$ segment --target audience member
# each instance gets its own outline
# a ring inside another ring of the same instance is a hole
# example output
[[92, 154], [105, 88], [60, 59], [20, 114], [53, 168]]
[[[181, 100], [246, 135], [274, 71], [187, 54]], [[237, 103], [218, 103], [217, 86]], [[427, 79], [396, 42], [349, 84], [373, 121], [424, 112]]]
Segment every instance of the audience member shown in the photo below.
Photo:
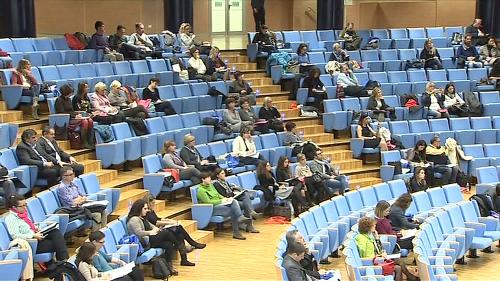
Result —
[[314, 257], [310, 252], [306, 243], [303, 237], [298, 230], [294, 229], [286, 233], [286, 237], [287, 246], [296, 243], [302, 244], [306, 247], [306, 251], [304, 255], [304, 258], [299, 261], [300, 264], [303, 268], [308, 276], [311, 276], [317, 279], [321, 279], [321, 272], [324, 272], [324, 270], [319, 270], [317, 262]]
[[107, 86], [102, 82], [98, 82], [95, 86], [95, 93], [90, 98], [92, 107], [94, 110], [94, 114], [103, 117], [107, 118], [100, 118], [95, 121], [99, 122], [109, 125], [115, 123], [123, 122], [125, 118], [124, 112], [112, 106], [107, 96]]
[[[85, 98], [89, 101], [86, 101], [88, 106], [87, 110], [76, 111], [73, 106], [74, 103], [81, 104], [81, 102], [77, 102], [82, 100], [81, 93], [76, 95], [72, 102], [73, 88], [68, 84], [64, 84], [59, 90], [61, 94], [60, 96], [56, 98], [55, 105], [55, 109], [57, 114], [70, 114], [70, 122], [69, 126], [73, 126], [80, 129], [79, 130], [82, 141], [83, 147], [89, 149], [94, 148], [93, 125], [93, 119], [89, 116], [91, 115], [90, 108], [90, 103], [85, 91]], [[84, 86], [86, 86], [86, 83], [80, 83]]]
[[434, 170], [431, 164], [427, 159], [426, 151], [427, 145], [425, 140], [418, 140], [416, 143], [414, 148], [409, 148], [406, 155], [406, 160], [410, 161], [414, 167], [421, 167], [425, 168], [426, 178], [426, 183], [430, 186], [434, 186]]
[[[245, 97], [248, 98], [251, 105], [255, 105], [256, 103], [256, 95], [250, 85], [245, 79], [244, 81], [244, 74], [238, 71], [235, 71], [233, 75], [234, 79], [229, 86], [229, 90], [230, 96], [233, 92], [238, 94], [238, 99]], [[241, 105], [241, 100], [240, 103]]]
[[[254, 210], [252, 203], [252, 201], [255, 197], [255, 191], [250, 190], [246, 190], [234, 184], [230, 184], [226, 179], [226, 173], [224, 169], [217, 168], [214, 173], [215, 179], [216, 180], [212, 183], [219, 194], [226, 198], [234, 198], [238, 203], [244, 216], [251, 219], [257, 214]], [[245, 224], [245, 231], [252, 233], [261, 233], [254, 228], [252, 220], [251, 220]], [[236, 196], [238, 192], [244, 192], [240, 195]]]
[[239, 132], [241, 129], [242, 125], [242, 121], [240, 117], [239, 113], [236, 109], [236, 103], [235, 99], [231, 98], [227, 98], [226, 101], [226, 109], [223, 110], [223, 121], [227, 122], [230, 126], [233, 132]]
[[343, 195], [345, 190], [349, 190], [349, 184], [348, 184], [346, 176], [340, 174], [340, 169], [336, 168], [334, 169], [331, 165], [330, 160], [326, 159], [325, 158], [322, 150], [317, 150], [316, 155], [313, 161], [309, 164], [311, 172], [320, 176], [332, 195], [337, 190], [339, 195]]
[[251, 3], [252, 10], [255, 23], [255, 31], [259, 31], [264, 25], [265, 27], [265, 0], [252, 0]]
[[500, 50], [497, 43], [495, 38], [494, 37], [490, 37], [486, 45], [481, 46], [479, 50], [480, 58], [485, 66], [490, 65], [492, 65], [496, 59], [500, 57]]
[[379, 136], [379, 132], [374, 130], [371, 126], [371, 118], [366, 114], [361, 114], [357, 128], [356, 133], [357, 131], [357, 137], [364, 139], [363, 146], [365, 148], [375, 148], [380, 147], [380, 151], [388, 151], [387, 143]]
[[310, 64], [309, 55], [308, 53], [309, 49], [307, 44], [303, 43], [300, 43], [296, 51], [297, 55], [297, 59], [298, 63], [302, 65], [306, 65]]
[[295, 187], [291, 187], [285, 183], [279, 183], [276, 178], [272, 171], [272, 167], [269, 161], [261, 161], [257, 167], [257, 176], [260, 185], [257, 185], [254, 189], [263, 191], [265, 200], [269, 203], [268, 204], [266, 211], [270, 211], [273, 207], [273, 203], [276, 198], [282, 200], [288, 200], [291, 202], [287, 202], [292, 209], [291, 211], [291, 215], [295, 214], [297, 210], [293, 210], [293, 200], [292, 198], [297, 196], [298, 191]]
[[240, 135], [233, 140], [232, 147], [232, 151], [235, 156], [238, 156], [240, 166], [241, 165], [258, 165], [259, 159], [264, 160], [263, 156], [258, 152], [257, 152], [255, 143], [252, 137], [253, 130], [251, 126], [246, 126], [241, 128]]
[[108, 41], [109, 47], [113, 51], [121, 53], [126, 59], [140, 59], [145, 57], [145, 51], [139, 47], [135, 45], [128, 43], [128, 39], [125, 34], [126, 28], [122, 25], [118, 25], [116, 29], [116, 33], [108, 37]]
[[[81, 274], [85, 280], [96, 281], [106, 280], [109, 279], [104, 276], [100, 276], [98, 270], [94, 267], [93, 262], [94, 257], [98, 254], [96, 247], [93, 243], [89, 242], [84, 242], [78, 250], [76, 254], [75, 264]], [[130, 279], [119, 279], [128, 281]]]
[[423, 167], [416, 167], [414, 172], [414, 176], [410, 179], [409, 189], [410, 193], [412, 193], [420, 191], [425, 191], [429, 188], [426, 181], [426, 177], [425, 168]]
[[43, 156], [44, 154], [37, 145], [37, 140], [38, 140], [36, 131], [32, 129], [25, 129], [21, 135], [21, 142], [17, 145], [16, 150], [16, 154], [20, 165], [33, 165], [38, 167], [38, 178], [42, 178], [47, 180], [47, 187], [51, 187], [57, 184], [59, 175], [59, 166], [55, 164], [48, 159]]
[[227, 198], [218, 193], [216, 189], [212, 183], [211, 177], [209, 173], [202, 173], [201, 177], [202, 181], [198, 188], [197, 194], [197, 198], [200, 204], [209, 204], [213, 205], [213, 210], [212, 215], [217, 216], [231, 217], [231, 221], [233, 234], [233, 239], [243, 240], [247, 239], [241, 234], [239, 228], [240, 223], [244, 224], [248, 224], [252, 219], [243, 216], [239, 205], [237, 201], [232, 198]]
[[[57, 195], [59, 199], [60, 203], [62, 207], [82, 207], [82, 205], [90, 201], [85, 194], [82, 193], [79, 188], [74, 182], [75, 174], [73, 170], [70, 166], [65, 166], [61, 168], [60, 172], [62, 180], [57, 188]], [[107, 222], [107, 212], [105, 209], [99, 212], [89, 209], [88, 210], [92, 212], [93, 222], [93, 230], [98, 230], [98, 229], [106, 226]]]
[[11, 82], [12, 85], [22, 85], [22, 96], [32, 97], [32, 115], [33, 119], [39, 119], [38, 113], [39, 105], [39, 97], [40, 87], [37, 81], [32, 72], [31, 68], [31, 64], [29, 60], [25, 59], [21, 59], [18, 63], [16, 70], [12, 73]]
[[[8, 201], [10, 197], [11, 196], [15, 194], [16, 194], [16, 187], [26, 187], [16, 178], [12, 178], [8, 175], [9, 173], [8, 169], [0, 163], [0, 186], [2, 191], [1, 194], [3, 197], [0, 203], [0, 207], [3, 208], [7, 208], [8, 206]], [[0, 198], [2, 197], [1, 195]]]
[[152, 41], [150, 39], [145, 32], [144, 26], [141, 22], [135, 24], [135, 26], [136, 32], [130, 35], [128, 42], [130, 44], [140, 48], [141, 50], [147, 54], [149, 54], [154, 50], [154, 46]]
[[457, 174], [459, 170], [457, 165], [450, 166], [450, 162], [447, 155], [447, 149], [445, 146], [441, 146], [441, 141], [438, 135], [432, 138], [430, 145], [426, 146], [426, 153], [428, 161], [432, 162], [434, 171], [442, 174], [442, 179], [443, 184], [447, 184], [456, 183]]
[[263, 52], [272, 53], [277, 51], [276, 39], [275, 34], [270, 31], [267, 25], [262, 25], [257, 31], [257, 32], [254, 36], [252, 43], [257, 43], [259, 52]]
[[426, 92], [422, 94], [422, 102], [423, 106], [427, 107], [428, 109], [427, 115], [431, 117], [438, 118], [449, 118], [449, 114], [444, 104], [445, 96], [442, 89], [436, 87], [436, 84], [433, 82], [428, 82], [426, 85]]
[[454, 84], [453, 83], [449, 83], [445, 86], [444, 91], [444, 106], [447, 110], [450, 115], [457, 115], [463, 117], [468, 117], [469, 111], [465, 102], [456, 92], [456, 89]]
[[[60, 230], [56, 228], [46, 233], [41, 233], [40, 230], [30, 218], [27, 209], [27, 203], [25, 199], [22, 195], [14, 194], [8, 200], [9, 212], [5, 215], [4, 220], [7, 230], [12, 240], [21, 240], [36, 239], [37, 241], [36, 253], [32, 254], [51, 253], [55, 253], [55, 257], [57, 261], [66, 261], [69, 257], [68, 252], [63, 235]], [[21, 243], [21, 248], [30, 247], [28, 243]], [[28, 265], [32, 270], [33, 268], [32, 263]]]
[[298, 179], [292, 175], [290, 167], [290, 160], [285, 156], [281, 156], [278, 161], [276, 169], [276, 180], [280, 183], [288, 183], [289, 185], [294, 187], [291, 198], [295, 213], [294, 215], [297, 216], [308, 208], [308, 207], [313, 205], [313, 200], [310, 199], [310, 195], [305, 184]]
[[469, 161], [473, 160], [473, 156], [466, 156], [462, 148], [457, 142], [455, 139], [451, 138], [447, 138], [446, 141], [445, 146], [447, 150], [447, 153], [448, 159], [451, 165], [456, 165], [456, 166], [459, 171], [463, 173], [460, 168], [460, 162], [463, 161]]
[[438, 51], [434, 46], [432, 41], [433, 40], [429, 38], [424, 42], [424, 47], [420, 53], [420, 59], [424, 61], [424, 68], [429, 68], [434, 70], [443, 69], [442, 62]]
[[406, 249], [410, 250], [413, 249], [413, 245], [412, 241], [415, 236], [405, 237], [405, 239], [401, 239], [402, 235], [400, 232], [396, 232], [392, 227], [391, 222], [388, 218], [390, 213], [390, 209], [391, 205], [385, 200], [380, 200], [376, 205], [374, 212], [375, 217], [376, 221], [376, 230], [378, 234], [385, 235], [393, 235], [397, 237], [397, 243], [401, 249]]
[[202, 156], [196, 147], [196, 141], [194, 136], [190, 134], [186, 134], [184, 137], [184, 145], [180, 151], [180, 156], [185, 163], [189, 166], [193, 166], [197, 169], [202, 172], [214, 172], [218, 167], [218, 165], [215, 157], [211, 155], [205, 158]]
[[152, 103], [154, 103], [155, 111], [158, 112], [164, 112], [166, 116], [177, 114], [175, 110], [169, 101], [161, 99], [158, 88], [160, 81], [158, 78], [151, 78], [147, 87], [143, 89], [143, 99], [147, 100], [147, 99], [151, 100]]
[[[116, 257], [114, 257], [110, 254], [106, 254], [103, 248], [105, 241], [105, 234], [100, 231], [94, 231], [89, 234], [89, 242], [95, 246], [96, 252], [92, 259], [92, 266], [96, 268], [98, 272], [106, 272], [118, 268], [127, 264], [126, 262]], [[137, 264], [128, 275], [125, 277], [120, 278], [120, 280], [140, 281], [144, 281], [144, 273]]]
[[332, 46], [332, 53], [330, 54], [329, 61], [336, 61], [340, 63], [346, 63], [350, 61], [350, 58], [348, 53], [343, 49], [342, 49], [340, 44], [338, 43], [334, 43]]
[[463, 44], [459, 46], [456, 52], [457, 62], [457, 68], [463, 68], [467, 67], [472, 68], [478, 68], [482, 67], [482, 63], [480, 61], [480, 57], [478, 51], [472, 43], [472, 35], [465, 34]]
[[210, 82], [212, 80], [210, 75], [207, 75], [207, 69], [205, 64], [203, 60], [200, 55], [200, 50], [195, 47], [191, 49], [190, 48], [190, 52], [191, 56], [188, 61], [188, 66], [189, 78], [192, 79], [198, 79], [202, 80], [206, 82]]
[[302, 88], [308, 88], [308, 97], [315, 99], [313, 104], [318, 110], [323, 111], [323, 101], [327, 96], [326, 87], [319, 78], [321, 73], [319, 68], [315, 67], [310, 69], [308, 76], [305, 77], [302, 83]]
[[172, 262], [175, 252], [174, 246], [175, 240], [171, 232], [158, 228], [147, 220], [147, 214], [149, 210], [148, 204], [144, 199], [139, 199], [134, 202], [130, 208], [126, 221], [128, 233], [136, 235], [144, 248], [160, 248], [164, 250], [163, 256], [167, 262], [167, 265], [171, 275], [178, 275], [178, 271], [174, 269]]
[[309, 193], [311, 198], [313, 198], [315, 203], [318, 204], [332, 197], [333, 197], [334, 193], [327, 188], [327, 184], [324, 180], [321, 175], [312, 172], [310, 168], [307, 164], [307, 160], [304, 154], [298, 154], [297, 159], [298, 163], [295, 169], [295, 177], [302, 181], [305, 185]]
[[303, 243], [294, 242], [292, 243], [288, 243], [287, 248], [286, 255], [283, 259], [283, 266], [285, 269], [288, 280], [292, 281], [314, 281], [319, 280], [311, 275], [305, 270], [299, 262], [303, 260], [307, 250]]
[[248, 97], [244, 97], [240, 98], [240, 108], [238, 112], [243, 125], [244, 126], [250, 126], [254, 128], [256, 130], [262, 133], [268, 133], [269, 131], [268, 122], [265, 120], [261, 120], [257, 118], [256, 117], [255, 111], [253, 109], [250, 105], [250, 101]]
[[183, 23], [180, 25], [179, 32], [179, 39], [181, 47], [184, 47], [189, 50], [197, 46], [196, 42], [197, 43], [194, 38], [197, 37], [191, 31], [191, 27], [189, 23]]
[[171, 141], [166, 141], [164, 144], [164, 149], [165, 155], [164, 153], [163, 159], [166, 164], [166, 168], [173, 169], [177, 169], [179, 172], [179, 176], [181, 180], [191, 180], [194, 186], [195, 185], [201, 182], [200, 175], [200, 171], [192, 165], [187, 165], [184, 161], [178, 154], [176, 151], [176, 146], [175, 142]]
[[340, 34], [339, 39], [345, 40], [344, 45], [344, 46], [346, 50], [351, 51], [360, 49], [362, 38], [358, 35], [354, 29], [354, 23], [350, 22], [346, 26]]
[[110, 49], [107, 38], [105, 34], [105, 24], [101, 21], [95, 21], [95, 28], [96, 32], [92, 36], [90, 41], [88, 44], [88, 48], [98, 50], [102, 50], [104, 54], [104, 59], [111, 61], [120, 61], [124, 60], [124, 56], [120, 53], [115, 50]]
[[76, 177], [84, 173], [84, 166], [78, 162], [75, 158], [61, 149], [55, 139], [55, 129], [45, 126], [42, 130], [42, 137], [38, 139], [36, 146], [38, 150], [45, 159], [51, 162], [55, 165], [59, 165], [61, 167], [66, 166], [70, 166], [74, 171]]
[[148, 117], [148, 112], [143, 105], [138, 105], [136, 101], [130, 99], [127, 95], [123, 89], [122, 85], [119, 81], [115, 80], [110, 83], [110, 91], [108, 94], [108, 99], [112, 106], [119, 108], [124, 111], [124, 115], [127, 117], [132, 117], [136, 118], [145, 119]]
[[487, 44], [489, 35], [482, 25], [482, 19], [474, 19], [473, 23], [469, 26], [467, 26], [465, 30], [465, 34], [470, 34], [473, 40], [473, 45], [483, 45]]
[[283, 123], [281, 119], [281, 115], [278, 110], [273, 104], [273, 102], [271, 97], [265, 97], [264, 99], [263, 106], [260, 108], [259, 113], [259, 119], [263, 119], [268, 121], [269, 130], [270, 129], [274, 130], [275, 132], [279, 132], [284, 131]]
[[229, 70], [226, 65], [224, 61], [220, 58], [221, 54], [220, 51], [218, 47], [215, 46], [211, 48], [207, 61], [206, 67], [207, 69], [206, 74], [212, 76], [212, 80], [225, 80], [229, 79]]
[[411, 223], [405, 215], [406, 210], [410, 207], [412, 200], [412, 196], [408, 193], [404, 193], [397, 198], [395, 202], [391, 205], [389, 214], [389, 218], [392, 226], [395, 231], [400, 231], [403, 229], [413, 229], [418, 228], [419, 222], [414, 219]]
[[88, 91], [89, 87], [87, 82], [79, 82], [78, 87], [76, 95], [72, 98], [72, 102], [73, 110], [79, 114], [83, 116], [81, 117], [92, 115], [92, 110], [91, 103], [90, 99], [88, 95]]
[[337, 79], [337, 86], [343, 87], [344, 94], [345, 96], [362, 97], [369, 97], [369, 95], [366, 88], [360, 85], [357, 78], [354, 74], [349, 68], [349, 66], [345, 64], [341, 66], [341, 73], [338, 74]]
[[375, 118], [380, 122], [384, 122], [388, 114], [391, 120], [396, 120], [395, 109], [387, 105], [384, 99], [381, 87], [376, 87], [372, 90], [372, 94], [368, 100], [367, 109], [372, 111]]
[[302, 132], [298, 135], [296, 129], [297, 125], [293, 122], [289, 121], [285, 123], [285, 130], [286, 128], [283, 144], [286, 146], [293, 146], [298, 145], [302, 146], [303, 141], [304, 143], [303, 132]]

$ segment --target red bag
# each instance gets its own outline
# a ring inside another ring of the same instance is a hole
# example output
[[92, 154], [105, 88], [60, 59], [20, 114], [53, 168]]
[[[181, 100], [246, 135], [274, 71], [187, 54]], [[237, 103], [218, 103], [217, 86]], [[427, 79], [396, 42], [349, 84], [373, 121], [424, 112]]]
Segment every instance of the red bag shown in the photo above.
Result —
[[81, 50], [85, 49], [86, 46], [74, 35], [73, 34], [65, 33], [64, 36], [70, 49], [75, 50]]
[[392, 260], [388, 259], [384, 259], [384, 261], [380, 263], [377, 263], [376, 259], [379, 257], [374, 257], [373, 260], [373, 264], [376, 266], [380, 266], [382, 267], [383, 275], [388, 276], [393, 275], [395, 270], [395, 262]]
[[147, 100], [137, 100], [137, 105], [141, 105], [147, 110], [148, 110], [151, 104], [151, 100], [149, 99], [145, 99]]
[[180, 180], [180, 176], [179, 171], [180, 170], [176, 169], [165, 168], [164, 171], [167, 172], [171, 173], [171, 176], [174, 178], [175, 182], [179, 182]]

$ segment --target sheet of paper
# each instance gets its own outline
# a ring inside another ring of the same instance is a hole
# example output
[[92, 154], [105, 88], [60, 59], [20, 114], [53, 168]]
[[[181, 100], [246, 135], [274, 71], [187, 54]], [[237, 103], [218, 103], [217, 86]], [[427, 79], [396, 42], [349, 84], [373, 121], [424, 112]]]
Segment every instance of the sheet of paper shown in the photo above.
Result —
[[108, 200], [100, 200], [96, 201], [89, 201], [83, 204], [82, 203], [82, 207], [100, 206], [106, 206], [110, 203], [109, 202]]

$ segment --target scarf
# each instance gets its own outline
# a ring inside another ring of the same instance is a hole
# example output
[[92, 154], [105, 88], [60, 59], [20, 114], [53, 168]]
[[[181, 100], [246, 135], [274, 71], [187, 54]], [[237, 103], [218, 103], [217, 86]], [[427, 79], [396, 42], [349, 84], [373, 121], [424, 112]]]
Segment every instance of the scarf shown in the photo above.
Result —
[[22, 213], [18, 212], [16, 209], [12, 208], [9, 210], [12, 211], [14, 213], [21, 219], [28, 224], [32, 231], [33, 230], [35, 232], [37, 231], [36, 227], [29, 217], [27, 211], [26, 211]]

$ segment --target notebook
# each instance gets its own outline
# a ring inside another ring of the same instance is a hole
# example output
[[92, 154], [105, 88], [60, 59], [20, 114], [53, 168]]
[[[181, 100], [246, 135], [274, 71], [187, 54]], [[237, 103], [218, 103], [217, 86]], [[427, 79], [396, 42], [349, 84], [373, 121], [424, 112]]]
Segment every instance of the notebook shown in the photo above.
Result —
[[49, 223], [44, 223], [43, 226], [39, 227], [39, 232], [43, 235], [45, 236], [46, 235], [51, 231], [55, 229], [58, 229], [58, 223], [56, 222], [47, 222]]

